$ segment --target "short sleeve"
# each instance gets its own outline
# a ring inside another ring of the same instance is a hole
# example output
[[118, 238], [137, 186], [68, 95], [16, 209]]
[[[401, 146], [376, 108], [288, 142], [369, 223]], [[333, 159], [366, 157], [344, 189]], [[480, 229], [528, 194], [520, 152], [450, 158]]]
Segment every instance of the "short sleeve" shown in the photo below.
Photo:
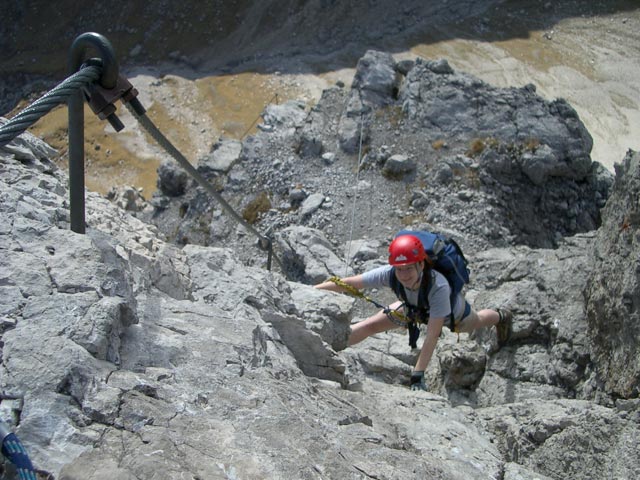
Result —
[[429, 314], [430, 318], [446, 318], [451, 314], [450, 295], [451, 290], [447, 280], [443, 275], [436, 271], [434, 271], [434, 281], [428, 295], [430, 312]]
[[363, 287], [367, 288], [388, 287], [391, 285], [391, 278], [393, 270], [393, 267], [389, 265], [383, 265], [385, 266], [378, 267], [362, 274]]

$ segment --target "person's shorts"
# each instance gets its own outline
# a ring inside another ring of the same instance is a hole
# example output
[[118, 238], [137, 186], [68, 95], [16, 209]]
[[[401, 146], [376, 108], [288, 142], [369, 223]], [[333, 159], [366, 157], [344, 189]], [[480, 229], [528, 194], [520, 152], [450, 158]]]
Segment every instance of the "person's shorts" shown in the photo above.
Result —
[[456, 322], [456, 327], [460, 327], [467, 321], [476, 321], [478, 318], [478, 314], [471, 306], [466, 300], [465, 302], [465, 307], [461, 319]]

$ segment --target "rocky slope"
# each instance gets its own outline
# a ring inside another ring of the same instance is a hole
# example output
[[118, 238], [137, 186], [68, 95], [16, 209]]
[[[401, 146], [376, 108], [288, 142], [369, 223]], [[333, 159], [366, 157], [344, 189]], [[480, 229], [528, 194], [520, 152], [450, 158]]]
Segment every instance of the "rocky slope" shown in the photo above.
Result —
[[[277, 239], [277, 253], [287, 259], [285, 272], [263, 270], [264, 257], [251, 239], [172, 166], [161, 177], [164, 194], [136, 215], [158, 222], [147, 224], [113, 203], [137, 198], [115, 195], [114, 202], [87, 192], [87, 235], [69, 231], [67, 177], [49, 160], [55, 152], [28, 133], [1, 150], [0, 294], [2, 299], [2, 415], [15, 429], [38, 467], [60, 479], [155, 478], [432, 478], [436, 479], [637, 478], [640, 468], [635, 450], [640, 438], [635, 319], [638, 221], [634, 194], [640, 183], [638, 154], [630, 151], [613, 179], [590, 161], [590, 137], [567, 102], [543, 100], [531, 88], [498, 90], [441, 62], [397, 63], [381, 52], [370, 52], [359, 62], [354, 88], [333, 87], [309, 113], [298, 103], [268, 107], [260, 133], [239, 144], [225, 141], [198, 165], [223, 193]], [[516, 314], [513, 340], [500, 350], [492, 330], [460, 337], [445, 331], [428, 374], [430, 392], [412, 392], [404, 386], [415, 356], [402, 332], [389, 332], [345, 350], [348, 325], [370, 312], [369, 305], [304, 285], [345, 268], [346, 251], [355, 271], [383, 262], [386, 242], [399, 225], [440, 227], [459, 238], [471, 262], [474, 277], [468, 295], [477, 307], [509, 305]], [[347, 233], [354, 199], [361, 194], [351, 243]], [[260, 191], [267, 191], [270, 207], [262, 210]], [[359, 173], [360, 131], [366, 139]], [[618, 361], [632, 368], [615, 369]]]
[[[264, 232], [277, 232], [290, 225], [303, 225], [321, 230], [337, 248], [352, 239], [366, 238], [385, 242], [402, 227], [427, 223], [456, 232], [470, 248], [523, 244], [536, 247], [552, 247], [565, 236], [593, 230], [600, 224], [600, 210], [608, 194], [612, 176], [589, 156], [593, 141], [574, 110], [563, 100], [546, 101], [536, 94], [535, 87], [497, 89], [468, 74], [454, 71], [446, 61], [395, 61], [388, 53], [371, 51], [359, 60], [352, 87], [337, 86], [325, 91], [320, 101], [308, 112], [300, 102], [267, 106], [259, 132], [243, 142], [221, 139], [209, 155], [200, 158], [197, 168], [223, 191], [237, 209]], [[153, 210], [141, 216], [153, 222], [173, 241], [180, 243], [216, 244], [227, 241], [242, 242], [234, 223], [192, 181], [171, 162], [162, 166]]]
[[[75, 37], [90, 30], [102, 33], [113, 42], [122, 68], [139, 91], [153, 118], [192, 161], [206, 154], [220, 135], [242, 140], [265, 105], [277, 94], [281, 100], [296, 98], [315, 104], [323, 89], [340, 79], [350, 83], [356, 62], [369, 48], [391, 52], [397, 60], [419, 56], [426, 59], [447, 58], [451, 65], [499, 88], [534, 84], [543, 98], [565, 98], [579, 114], [594, 140], [592, 158], [611, 170], [629, 148], [640, 149], [636, 133], [640, 120], [637, 98], [640, 60], [640, 11], [635, 0], [596, 1], [588, 0], [547, 1], [491, 0], [426, 2], [406, 0], [399, 9], [397, 3], [384, 0], [369, 1], [363, 10], [358, 3], [320, 0], [261, 2], [234, 1], [201, 3], [192, 1], [125, 4], [113, 9], [94, 1], [80, 3], [63, 0], [56, 2], [5, 2], [0, 30], [0, 114], [6, 115], [18, 102], [62, 80], [66, 73], [66, 56]], [[104, 194], [114, 185], [132, 185], [142, 188], [148, 200], [155, 189], [156, 169], [163, 155], [124, 112], [125, 130], [118, 135], [92, 115], [87, 115], [87, 186]], [[62, 108], [48, 116], [35, 127], [36, 134], [64, 152], [66, 148], [66, 111]]]

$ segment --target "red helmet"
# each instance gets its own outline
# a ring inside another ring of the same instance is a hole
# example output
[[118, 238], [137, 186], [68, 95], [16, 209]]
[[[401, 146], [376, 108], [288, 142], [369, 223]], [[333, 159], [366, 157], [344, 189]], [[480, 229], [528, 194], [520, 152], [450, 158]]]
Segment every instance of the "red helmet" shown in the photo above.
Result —
[[406, 234], [396, 237], [389, 246], [389, 264], [393, 266], [397, 266], [413, 264], [425, 260], [427, 256], [422, 243], [419, 238], [413, 235]]

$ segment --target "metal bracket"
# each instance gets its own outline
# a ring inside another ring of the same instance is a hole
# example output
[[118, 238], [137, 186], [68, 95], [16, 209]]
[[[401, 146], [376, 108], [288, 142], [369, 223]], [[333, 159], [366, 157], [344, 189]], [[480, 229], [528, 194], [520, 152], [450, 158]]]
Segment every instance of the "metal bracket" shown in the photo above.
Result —
[[[116, 109], [115, 104], [119, 99], [124, 103], [130, 102], [137, 97], [138, 92], [128, 80], [127, 78], [120, 74], [117, 78], [115, 86], [111, 88], [107, 88], [98, 83], [91, 84], [84, 88], [85, 97], [93, 112], [102, 120], [108, 120], [117, 133], [125, 127], [115, 113]], [[85, 64], [101, 64], [102, 62], [97, 59], [91, 59]]]

